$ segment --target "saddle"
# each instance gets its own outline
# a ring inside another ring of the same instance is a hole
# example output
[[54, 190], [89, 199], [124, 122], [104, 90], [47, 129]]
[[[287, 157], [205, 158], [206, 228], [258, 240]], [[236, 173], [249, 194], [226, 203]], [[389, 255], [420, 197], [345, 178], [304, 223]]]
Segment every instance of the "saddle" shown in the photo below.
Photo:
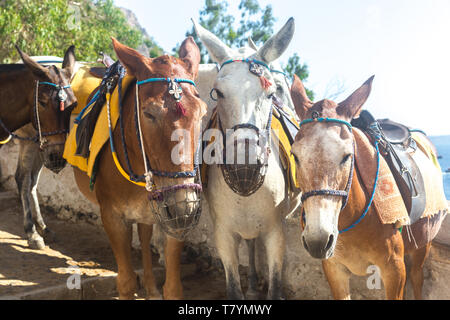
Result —
[[299, 130], [299, 128], [298, 124], [294, 123], [293, 118], [292, 116], [291, 116], [280, 107], [279, 108], [277, 104], [274, 104], [275, 106], [273, 115], [278, 119], [282, 126], [283, 130], [285, 133], [291, 145], [295, 142], [295, 138]]
[[76, 137], [77, 148], [75, 154], [82, 157], [87, 158], [89, 157], [89, 149], [97, 120], [100, 113], [106, 101], [106, 91], [113, 92], [119, 81], [119, 78], [123, 78], [126, 72], [125, 68], [117, 61], [105, 70], [105, 74], [100, 85], [96, 91], [96, 98], [93, 97], [87, 108], [82, 111], [77, 119], [78, 127], [77, 126]]
[[113, 65], [115, 61], [107, 54], [103, 52], [99, 52], [102, 57], [97, 60], [98, 63], [102, 63], [105, 67], [93, 67], [89, 69], [90, 74], [97, 78], [103, 79], [104, 78], [108, 68], [112, 66]]
[[399, 189], [408, 212], [412, 224], [421, 218], [426, 206], [426, 199], [424, 179], [414, 158], [416, 152], [418, 147], [411, 134], [411, 129], [404, 125], [393, 121], [389, 119], [384, 119], [376, 120], [368, 111], [363, 110], [358, 118], [353, 120], [351, 124], [362, 130], [374, 140], [379, 141], [380, 150], [390, 168]]

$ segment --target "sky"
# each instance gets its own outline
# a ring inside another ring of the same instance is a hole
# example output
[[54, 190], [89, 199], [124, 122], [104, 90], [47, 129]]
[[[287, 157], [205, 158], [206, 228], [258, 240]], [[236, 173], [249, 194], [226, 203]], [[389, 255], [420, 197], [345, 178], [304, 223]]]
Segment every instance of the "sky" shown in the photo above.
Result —
[[[429, 135], [450, 135], [450, 0], [293, 0], [258, 0], [261, 6], [271, 5], [276, 21], [274, 31], [278, 31], [291, 16], [295, 19], [296, 31], [289, 47], [280, 59], [283, 64], [296, 52], [301, 58], [301, 62], [308, 65], [310, 75], [304, 85], [314, 91], [317, 101], [339, 92], [334, 101], [341, 102], [371, 76], [375, 75], [371, 94], [364, 107], [377, 118], [388, 118], [425, 131]], [[116, 5], [130, 9], [135, 13], [140, 23], [161, 47], [168, 52], [184, 40], [186, 31], [192, 28], [191, 17], [198, 21], [200, 12], [204, 5], [204, 0], [173, 0], [169, 1], [143, 0], [114, 0]], [[230, 13], [238, 16], [239, 0], [228, 1]]]

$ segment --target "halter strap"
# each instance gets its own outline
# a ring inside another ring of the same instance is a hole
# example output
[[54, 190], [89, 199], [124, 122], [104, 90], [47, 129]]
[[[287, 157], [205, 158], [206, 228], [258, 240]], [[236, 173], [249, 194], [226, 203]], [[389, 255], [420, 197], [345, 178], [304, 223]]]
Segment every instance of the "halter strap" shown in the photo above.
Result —
[[70, 84], [65, 86], [61, 86], [53, 83], [48, 82], [44, 82], [38, 81], [39, 84], [43, 84], [52, 86], [58, 89], [66, 89], [71, 88], [71, 85]]
[[221, 70], [225, 65], [230, 64], [236, 62], [253, 63], [264, 66], [266, 68], [270, 71], [272, 71], [270, 67], [264, 62], [254, 59], [232, 59], [224, 62], [220, 67]]
[[172, 79], [170, 78], [151, 78], [144, 80], [140, 81], [136, 81], [138, 86], [143, 84], [157, 82], [165, 82], [169, 83], [172, 81], [176, 82], [177, 83], [187, 83], [192, 85], [196, 87], [196, 86], [195, 82], [189, 79], [177, 78]]
[[307, 124], [316, 122], [320, 122], [337, 123], [346, 125], [350, 130], [351, 132], [353, 127], [350, 122], [348, 122], [344, 120], [332, 118], [316, 118], [312, 117], [314, 118], [303, 120], [305, 121], [300, 122], [299, 126], [301, 129], [301, 126]]

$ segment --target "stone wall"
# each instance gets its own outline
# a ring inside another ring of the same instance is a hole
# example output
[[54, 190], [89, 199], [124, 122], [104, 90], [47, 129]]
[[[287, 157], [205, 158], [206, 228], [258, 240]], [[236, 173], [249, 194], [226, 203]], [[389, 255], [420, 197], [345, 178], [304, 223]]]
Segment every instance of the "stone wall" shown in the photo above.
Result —
[[[310, 257], [301, 244], [300, 239], [300, 227], [297, 220], [286, 220], [287, 248], [285, 258], [284, 280], [287, 297], [291, 299], [331, 299], [330, 290], [322, 272], [321, 262]], [[38, 188], [39, 197], [42, 205], [70, 223], [75, 223], [80, 220], [85, 220], [101, 226], [98, 207], [88, 202], [78, 190], [73, 177], [72, 169], [68, 166], [57, 175], [44, 168], [42, 172]], [[450, 222], [448, 217], [444, 222], [425, 267], [424, 299], [450, 299]], [[191, 234], [188, 240], [188, 248], [197, 258], [201, 257], [210, 261], [210, 265], [221, 266], [214, 245], [212, 230], [212, 223], [208, 211], [208, 204], [204, 202], [203, 214], [198, 227]], [[14, 177], [17, 162], [18, 148], [18, 142], [12, 142], [0, 149], [0, 164], [1, 172], [0, 185], [5, 189], [17, 192]], [[359, 277], [353, 276], [351, 280], [352, 299], [382, 299], [384, 295], [384, 288], [369, 290], [367, 286], [368, 277]], [[248, 260], [246, 247], [241, 243], [240, 252], [241, 263], [245, 266]], [[259, 265], [264, 265], [264, 255], [261, 247], [258, 243]], [[411, 289], [407, 287], [408, 297], [411, 297]], [[157, 233], [155, 233], [155, 243], [159, 243]], [[264, 273], [264, 266], [260, 272]]]

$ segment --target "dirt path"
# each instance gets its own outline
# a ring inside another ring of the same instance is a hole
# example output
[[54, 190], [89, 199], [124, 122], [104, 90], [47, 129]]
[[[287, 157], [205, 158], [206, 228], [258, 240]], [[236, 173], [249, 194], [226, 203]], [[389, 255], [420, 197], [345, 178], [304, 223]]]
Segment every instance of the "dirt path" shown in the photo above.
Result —
[[[112, 251], [103, 228], [83, 222], [75, 223], [58, 220], [52, 214], [43, 212], [44, 219], [49, 228], [56, 233], [57, 238], [55, 243], [50, 244], [43, 250], [32, 250], [28, 248], [27, 243], [24, 237], [22, 211], [19, 201], [12, 193], [0, 193], [0, 298], [45, 299], [74, 299], [78, 298], [91, 299], [115, 299], [117, 295], [114, 278], [116, 267]], [[184, 264], [182, 268], [182, 280], [186, 299], [225, 299], [225, 285], [223, 276], [219, 271], [198, 272], [195, 264]], [[75, 270], [73, 266], [78, 266], [82, 282], [87, 282], [83, 286], [82, 294], [71, 292], [67, 288], [66, 284], [68, 279]], [[155, 256], [154, 269], [160, 291], [164, 280], [164, 269], [158, 263]], [[141, 270], [140, 251], [133, 250], [133, 263], [136, 270]], [[144, 291], [140, 290], [139, 295], [143, 297]]]

